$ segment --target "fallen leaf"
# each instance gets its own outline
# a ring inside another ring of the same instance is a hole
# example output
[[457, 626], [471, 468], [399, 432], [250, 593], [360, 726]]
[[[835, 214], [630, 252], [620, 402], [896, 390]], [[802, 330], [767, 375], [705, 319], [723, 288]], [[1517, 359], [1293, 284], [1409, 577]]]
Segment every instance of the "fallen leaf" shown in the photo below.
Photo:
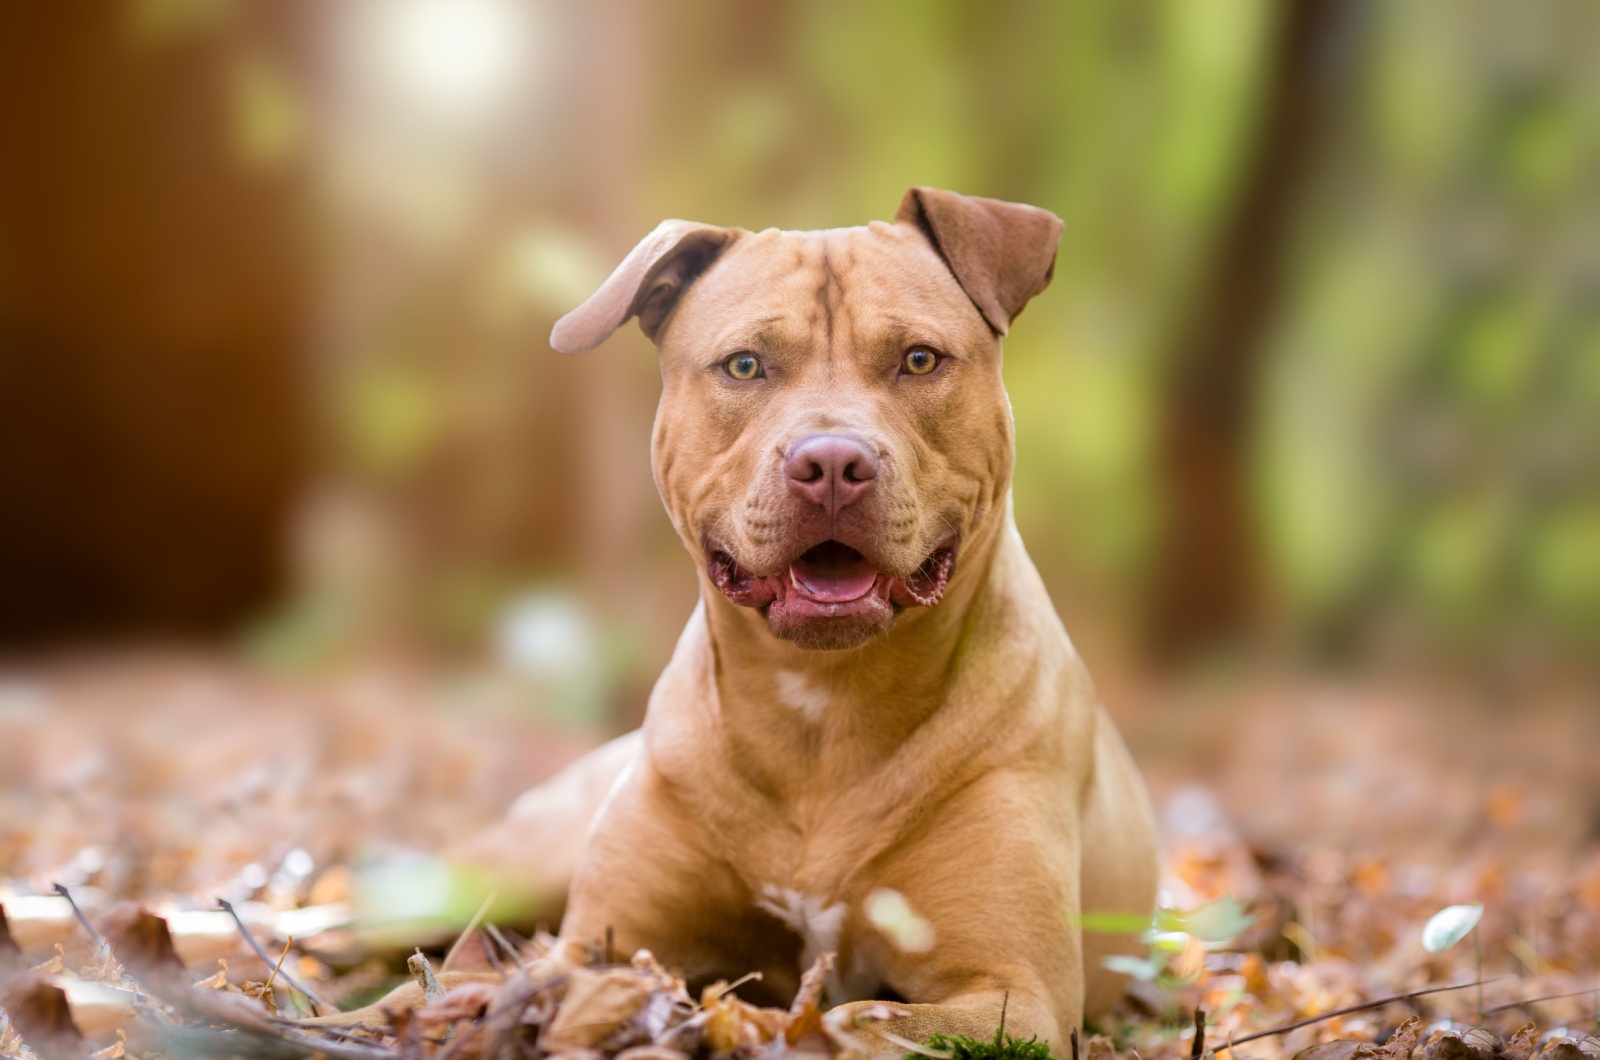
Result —
[[184, 972], [184, 965], [177, 954], [166, 920], [137, 907], [123, 907], [108, 915], [103, 931], [115, 955], [135, 977], [180, 975]]
[[1403, 1023], [1383, 1045], [1346, 1039], [1341, 1039], [1314, 1045], [1295, 1054], [1294, 1060], [1406, 1060], [1415, 1049], [1418, 1042], [1421, 1023], [1420, 1019], [1413, 1016]]
[[219, 970], [211, 976], [194, 984], [195, 988], [219, 990], [227, 988], [229, 981], [229, 969], [225, 959], [218, 958]]
[[549, 1052], [563, 1052], [573, 1049], [596, 1048], [613, 1036], [640, 1011], [649, 995], [648, 985], [630, 968], [612, 968], [600, 971], [581, 969], [572, 971], [562, 1005], [541, 1038], [542, 1047]]
[[32, 977], [24, 977], [11, 985], [3, 997], [3, 1007], [23, 1040], [43, 1060], [81, 1060], [86, 1054], [83, 1035], [74, 1022], [66, 993], [59, 987]]
[[789, 1009], [789, 1022], [783, 1034], [787, 1044], [792, 1046], [808, 1035], [822, 1035], [822, 1023], [820, 1005], [827, 974], [833, 967], [835, 956], [831, 953], [825, 953], [818, 956], [809, 969], [803, 974], [800, 985]]
[[1502, 1060], [1529, 1060], [1537, 1049], [1538, 1037], [1538, 1029], [1536, 1024], [1528, 1022], [1518, 1029], [1506, 1044], [1501, 1053]]

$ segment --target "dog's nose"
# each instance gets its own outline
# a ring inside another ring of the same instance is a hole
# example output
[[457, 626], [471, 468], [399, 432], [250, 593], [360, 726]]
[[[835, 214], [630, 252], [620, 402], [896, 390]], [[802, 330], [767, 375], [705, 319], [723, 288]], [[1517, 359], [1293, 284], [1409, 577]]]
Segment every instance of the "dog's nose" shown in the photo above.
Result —
[[816, 434], [801, 439], [790, 447], [785, 457], [784, 468], [789, 489], [799, 496], [823, 507], [832, 515], [858, 500], [872, 488], [879, 473], [880, 463], [876, 449], [863, 439], [844, 434]]

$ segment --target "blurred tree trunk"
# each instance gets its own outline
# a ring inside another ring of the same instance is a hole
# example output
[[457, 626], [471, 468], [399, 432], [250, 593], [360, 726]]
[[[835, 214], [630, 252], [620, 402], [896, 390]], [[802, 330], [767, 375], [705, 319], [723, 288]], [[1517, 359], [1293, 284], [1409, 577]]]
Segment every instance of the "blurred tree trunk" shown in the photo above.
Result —
[[248, 152], [224, 86], [245, 46], [290, 54], [298, 41], [295, 8], [277, 7], [231, 36], [164, 23], [168, 37], [146, 40], [122, 5], [46, 4], [10, 6], [0, 25], [0, 374], [0, 647], [93, 636], [216, 633], [250, 617], [271, 601], [282, 585], [285, 526], [302, 468], [301, 327], [309, 306], [301, 218], [303, 168], [293, 156], [268, 163]]
[[1275, 41], [1261, 85], [1263, 101], [1254, 147], [1241, 172], [1234, 201], [1224, 217], [1161, 397], [1160, 476], [1165, 507], [1154, 559], [1147, 632], [1157, 661], [1175, 663], [1249, 634], [1258, 593], [1257, 549], [1249, 491], [1247, 457], [1252, 392], [1283, 292], [1289, 237], [1310, 169], [1308, 162], [1319, 133], [1319, 82], [1329, 72], [1328, 53], [1346, 4], [1340, 0], [1299, 0], [1280, 9]]

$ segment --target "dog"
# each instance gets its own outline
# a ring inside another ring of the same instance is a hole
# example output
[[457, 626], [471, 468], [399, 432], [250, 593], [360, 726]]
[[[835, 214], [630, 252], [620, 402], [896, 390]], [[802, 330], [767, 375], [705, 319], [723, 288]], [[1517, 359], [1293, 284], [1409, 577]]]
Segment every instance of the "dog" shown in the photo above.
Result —
[[[1010, 510], [1014, 423], [1001, 372], [1001, 337], [1051, 279], [1062, 222], [1044, 209], [918, 186], [907, 193], [892, 223], [807, 232], [745, 230], [668, 220], [642, 240], [590, 298], [556, 323], [550, 344], [565, 353], [589, 351], [634, 317], [659, 350], [663, 389], [652, 440], [653, 476], [674, 527], [699, 568], [700, 600], [651, 696], [643, 729], [611, 743], [523, 799], [492, 845], [521, 842], [551, 890], [570, 886], [560, 938], [576, 947], [606, 936], [621, 954], [644, 947], [696, 983], [761, 971], [755, 998], [785, 1002], [818, 955], [837, 954], [826, 984], [833, 1005], [903, 1002], [897, 1036], [992, 1035], [1003, 1014], [1007, 1033], [1047, 1041], [1058, 1056], [1084, 1016], [1107, 1008], [1124, 985], [1103, 958], [1137, 949], [1137, 938], [1083, 931], [1083, 913], [1150, 914], [1157, 889], [1157, 843], [1146, 790], [1024, 548]], [[873, 1054], [898, 1057], [904, 1049], [878, 1039]]]

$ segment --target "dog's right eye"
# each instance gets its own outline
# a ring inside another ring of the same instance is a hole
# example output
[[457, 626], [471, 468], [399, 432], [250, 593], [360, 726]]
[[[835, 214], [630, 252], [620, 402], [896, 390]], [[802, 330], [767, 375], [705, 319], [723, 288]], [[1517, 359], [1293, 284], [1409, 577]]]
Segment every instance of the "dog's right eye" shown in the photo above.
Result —
[[745, 352], [735, 354], [728, 358], [724, 364], [724, 368], [728, 375], [737, 380], [746, 381], [764, 376], [761, 359], [752, 353]]

